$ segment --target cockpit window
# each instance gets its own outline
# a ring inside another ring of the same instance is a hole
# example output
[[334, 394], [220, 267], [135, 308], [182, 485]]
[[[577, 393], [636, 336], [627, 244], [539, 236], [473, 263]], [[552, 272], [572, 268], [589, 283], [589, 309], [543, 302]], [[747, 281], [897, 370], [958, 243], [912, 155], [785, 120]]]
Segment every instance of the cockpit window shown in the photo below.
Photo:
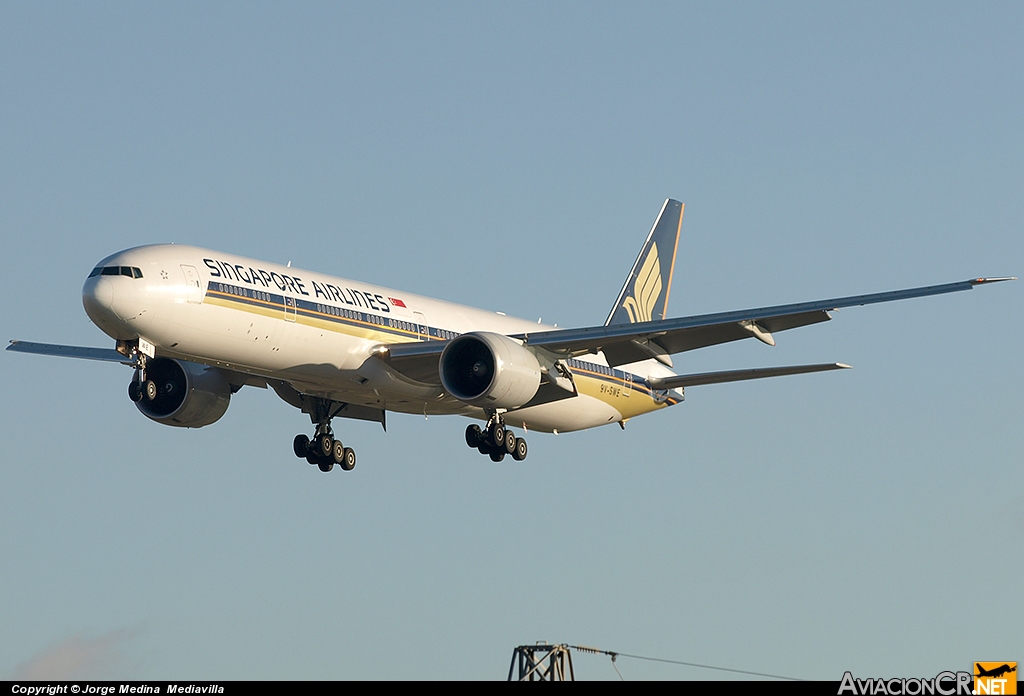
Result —
[[93, 269], [89, 275], [90, 278], [100, 275], [109, 276], [117, 276], [119, 275], [137, 279], [143, 277], [141, 270], [137, 267], [111, 266], [106, 267], [97, 267]]

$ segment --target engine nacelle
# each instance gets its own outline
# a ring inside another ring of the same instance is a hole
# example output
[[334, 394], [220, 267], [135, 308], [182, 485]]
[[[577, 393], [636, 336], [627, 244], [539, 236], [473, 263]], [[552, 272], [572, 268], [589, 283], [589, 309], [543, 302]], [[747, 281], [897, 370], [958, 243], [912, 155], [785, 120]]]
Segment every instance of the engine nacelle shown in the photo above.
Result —
[[443, 386], [454, 397], [468, 404], [488, 408], [517, 408], [529, 402], [537, 393], [541, 380], [541, 368], [535, 355], [520, 343], [503, 335], [487, 332], [472, 332], [460, 336], [452, 340], [442, 353], [440, 360], [440, 375]]
[[144, 398], [137, 402], [137, 407], [145, 416], [159, 423], [171, 426], [197, 428], [213, 423], [222, 417], [228, 408], [231, 392], [230, 385], [222, 373], [215, 368], [195, 363], [166, 358], [159, 358], [148, 362], [145, 376], [157, 384], [157, 396], [152, 402]]

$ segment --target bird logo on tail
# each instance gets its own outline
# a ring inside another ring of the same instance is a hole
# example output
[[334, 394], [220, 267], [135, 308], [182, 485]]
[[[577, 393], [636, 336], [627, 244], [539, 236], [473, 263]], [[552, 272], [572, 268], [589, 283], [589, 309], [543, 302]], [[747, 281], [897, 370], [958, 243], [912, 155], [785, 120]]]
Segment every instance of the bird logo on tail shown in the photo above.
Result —
[[657, 303], [663, 288], [663, 284], [657, 244], [652, 242], [650, 251], [637, 276], [632, 295], [624, 299], [623, 306], [629, 316], [630, 323], [634, 323], [651, 321], [654, 308]]

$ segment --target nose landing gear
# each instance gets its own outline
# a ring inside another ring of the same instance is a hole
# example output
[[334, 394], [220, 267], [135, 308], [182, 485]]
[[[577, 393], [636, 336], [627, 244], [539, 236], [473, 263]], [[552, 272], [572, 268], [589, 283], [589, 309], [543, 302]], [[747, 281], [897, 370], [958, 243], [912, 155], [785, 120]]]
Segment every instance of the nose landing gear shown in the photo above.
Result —
[[128, 387], [128, 394], [131, 401], [138, 403], [144, 399], [150, 402], [155, 401], [159, 393], [159, 388], [156, 382], [146, 377], [147, 356], [136, 351], [134, 355], [136, 362], [135, 374]]
[[466, 442], [469, 447], [477, 449], [481, 454], [488, 455], [493, 462], [501, 462], [506, 455], [511, 455], [514, 460], [521, 461], [527, 457], [528, 449], [525, 439], [517, 437], [512, 431], [506, 428], [500, 414], [494, 413], [483, 430], [476, 424], [469, 425], [466, 430]]
[[[128, 394], [131, 401], [137, 404], [145, 399], [150, 402], [155, 401], [159, 395], [160, 389], [156, 382], [151, 379], [147, 379], [147, 370], [148, 358], [154, 358], [153, 345], [141, 338], [130, 341], [118, 341], [116, 350], [130, 360], [136, 371], [128, 387]], [[140, 342], [148, 346], [148, 350], [140, 349]]]

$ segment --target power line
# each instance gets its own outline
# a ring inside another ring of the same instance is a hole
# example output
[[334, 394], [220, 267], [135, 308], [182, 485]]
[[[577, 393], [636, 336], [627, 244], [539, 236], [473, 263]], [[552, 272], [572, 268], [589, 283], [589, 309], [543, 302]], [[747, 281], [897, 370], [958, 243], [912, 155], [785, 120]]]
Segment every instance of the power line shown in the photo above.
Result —
[[[802, 681], [800, 678], [717, 666], [690, 662], [652, 657], [604, 650], [587, 646], [569, 645], [566, 647], [584, 652], [609, 655], [616, 670], [618, 672], [615, 662], [618, 656], [627, 657], [635, 659], [672, 664], [719, 671], [793, 681]], [[623, 676], [619, 672], [620, 680]]]

